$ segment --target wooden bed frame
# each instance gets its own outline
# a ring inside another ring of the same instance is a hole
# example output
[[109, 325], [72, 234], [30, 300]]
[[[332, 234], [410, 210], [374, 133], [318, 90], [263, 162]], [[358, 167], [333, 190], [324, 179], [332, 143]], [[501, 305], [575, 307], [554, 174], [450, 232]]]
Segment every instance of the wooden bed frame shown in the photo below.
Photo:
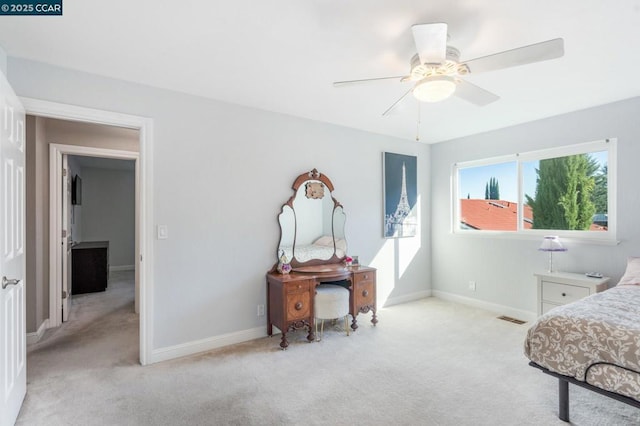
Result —
[[[529, 365], [536, 368], [549, 375], [558, 378], [559, 382], [559, 408], [558, 417], [565, 422], [569, 422], [569, 383], [579, 386], [622, 402], [640, 409], [640, 401], [612, 392], [596, 387], [587, 383], [568, 376], [562, 375], [551, 371], [531, 361]], [[619, 366], [615, 367], [627, 369], [626, 370], [640, 374], [640, 372]], [[595, 363], [588, 368], [601, 364], [610, 365], [614, 365], [607, 363]], [[588, 369], [584, 376], [587, 377]]]

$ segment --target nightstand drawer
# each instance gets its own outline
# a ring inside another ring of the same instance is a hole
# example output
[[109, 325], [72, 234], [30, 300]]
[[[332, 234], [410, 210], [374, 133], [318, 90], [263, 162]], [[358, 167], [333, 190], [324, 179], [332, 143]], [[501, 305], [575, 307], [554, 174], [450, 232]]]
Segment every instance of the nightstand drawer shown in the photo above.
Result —
[[590, 295], [590, 289], [586, 287], [582, 287], [565, 284], [543, 281], [542, 284], [542, 297], [543, 301], [547, 301], [559, 304], [564, 304], [571, 303]]
[[547, 303], [548, 302], [544, 302], [543, 304], [542, 302], [542, 310], [541, 314], [545, 314], [546, 313], [552, 309], [559, 306], [563, 306], [562, 305]]

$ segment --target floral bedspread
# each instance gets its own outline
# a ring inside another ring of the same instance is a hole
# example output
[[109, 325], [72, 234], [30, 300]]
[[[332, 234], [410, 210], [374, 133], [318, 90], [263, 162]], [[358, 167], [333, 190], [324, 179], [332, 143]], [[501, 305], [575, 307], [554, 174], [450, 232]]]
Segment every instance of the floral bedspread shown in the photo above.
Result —
[[[330, 259], [334, 253], [334, 246], [324, 246], [313, 244], [308, 245], [295, 245], [295, 258], [300, 262], [305, 262], [314, 259]], [[283, 250], [289, 261], [293, 258], [293, 246], [281, 246], [280, 249]], [[336, 256], [340, 258], [345, 255], [343, 250], [336, 248]]]
[[568, 376], [606, 390], [618, 393], [640, 401], [640, 286], [618, 286], [601, 293], [597, 293], [574, 303], [557, 307], [543, 315], [529, 330], [524, 345], [525, 355], [533, 362], [553, 372]]

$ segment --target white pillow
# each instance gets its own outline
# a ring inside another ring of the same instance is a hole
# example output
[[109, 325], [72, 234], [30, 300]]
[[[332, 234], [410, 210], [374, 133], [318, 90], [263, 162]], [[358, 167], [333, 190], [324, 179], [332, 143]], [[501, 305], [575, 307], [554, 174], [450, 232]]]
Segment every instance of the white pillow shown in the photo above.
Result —
[[333, 238], [330, 236], [323, 236], [319, 238], [312, 244], [323, 246], [333, 247]]
[[627, 261], [627, 266], [624, 274], [617, 285], [640, 285], [640, 257], [629, 257]]
[[346, 243], [345, 239], [340, 239], [336, 240], [336, 248], [343, 251], [344, 252], [346, 252]]

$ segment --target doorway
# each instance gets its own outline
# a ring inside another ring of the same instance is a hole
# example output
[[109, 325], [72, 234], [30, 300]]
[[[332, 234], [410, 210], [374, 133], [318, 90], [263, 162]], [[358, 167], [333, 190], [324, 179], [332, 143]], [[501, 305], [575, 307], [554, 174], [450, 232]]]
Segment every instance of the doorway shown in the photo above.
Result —
[[[77, 178], [78, 174], [70, 169], [68, 163], [68, 158], [86, 158], [85, 163], [91, 160], [94, 164], [99, 163], [114, 162], [127, 164], [131, 162], [134, 166], [135, 200], [134, 206], [138, 205], [137, 197], [138, 187], [136, 170], [139, 156], [137, 152], [91, 147], [83, 145], [73, 145], [49, 144], [50, 155], [49, 188], [50, 193], [49, 222], [49, 263], [50, 267], [49, 282], [49, 318], [50, 326], [57, 327], [66, 319], [64, 314], [68, 308], [70, 289], [66, 287], [68, 280], [69, 265], [68, 256], [72, 249], [73, 242], [78, 241], [72, 233], [73, 227], [70, 220], [75, 209], [68, 202], [68, 198], [65, 194], [69, 178]], [[132, 258], [133, 264], [126, 266], [131, 266], [137, 270], [135, 259], [139, 257], [137, 230], [139, 221], [138, 214], [139, 209], [136, 208], [134, 223], [134, 252]], [[139, 279], [136, 279], [136, 312], [139, 312]], [[135, 278], [140, 278], [138, 273]]]
[[59, 249], [61, 233], [56, 232], [57, 226], [63, 222], [57, 217], [61, 215], [62, 186], [53, 184], [61, 181], [63, 155], [78, 155], [88, 157], [100, 157], [133, 161], [135, 165], [135, 252], [134, 265], [136, 280], [136, 303], [139, 313], [139, 362], [144, 365], [150, 362], [152, 304], [150, 303], [152, 291], [151, 275], [152, 271], [152, 259], [151, 244], [146, 242], [147, 224], [151, 222], [149, 206], [151, 202], [151, 140], [152, 120], [144, 118], [31, 99], [22, 98], [27, 114], [37, 117], [49, 118], [87, 124], [92, 123], [137, 130], [139, 143], [139, 152], [133, 152], [120, 149], [95, 148], [84, 145], [49, 144], [48, 160], [51, 178], [49, 184], [49, 242], [48, 246], [49, 266], [49, 285], [50, 291], [48, 297], [49, 315], [47, 328], [56, 327], [62, 323], [62, 312], [59, 308], [62, 298], [62, 287], [58, 277], [62, 277], [62, 266]]
[[[113, 288], [108, 285], [112, 281], [122, 284], [129, 281], [132, 285], [132, 301], [136, 313], [139, 313], [139, 304], [134, 302], [139, 296], [136, 283], [135, 240], [136, 231], [135, 192], [135, 160], [69, 155], [63, 154], [62, 212], [63, 244], [58, 245], [62, 258], [62, 322], [68, 321], [71, 310], [77, 295], [82, 300], [98, 298], [91, 297], [94, 293], [106, 291], [112, 293]], [[137, 132], [130, 132], [135, 137], [133, 146], [137, 147]]]

